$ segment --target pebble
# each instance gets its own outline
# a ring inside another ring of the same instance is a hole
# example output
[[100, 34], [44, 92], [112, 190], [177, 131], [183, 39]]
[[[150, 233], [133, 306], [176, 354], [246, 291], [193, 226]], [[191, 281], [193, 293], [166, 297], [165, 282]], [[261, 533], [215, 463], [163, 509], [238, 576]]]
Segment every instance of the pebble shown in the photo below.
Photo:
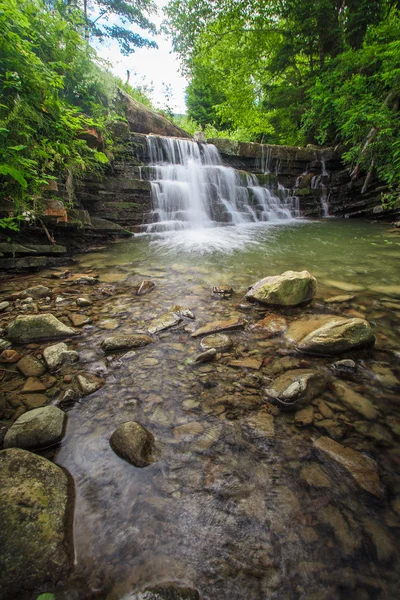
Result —
[[2, 312], [6, 310], [10, 305], [10, 302], [6, 301], [4, 301], [0, 303], [0, 312]]

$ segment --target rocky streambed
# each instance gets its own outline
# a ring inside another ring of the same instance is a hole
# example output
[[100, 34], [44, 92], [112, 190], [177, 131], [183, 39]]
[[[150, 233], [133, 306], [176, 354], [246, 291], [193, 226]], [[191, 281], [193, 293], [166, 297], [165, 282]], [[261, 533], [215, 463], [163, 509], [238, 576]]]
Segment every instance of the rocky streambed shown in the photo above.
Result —
[[396, 284], [377, 279], [371, 287], [333, 272], [320, 276], [318, 268], [300, 269], [299, 258], [277, 264], [215, 263], [211, 261], [149, 254], [144, 261], [142, 242], [117, 245], [108, 253], [88, 255], [70, 270], [57, 269], [7, 281], [1, 293], [0, 403], [3, 447], [0, 453], [1, 558], [1, 598], [36, 598], [42, 593], [52, 593], [59, 599], [255, 598], [396, 598], [399, 568], [400, 482], [399, 336], [400, 292]]

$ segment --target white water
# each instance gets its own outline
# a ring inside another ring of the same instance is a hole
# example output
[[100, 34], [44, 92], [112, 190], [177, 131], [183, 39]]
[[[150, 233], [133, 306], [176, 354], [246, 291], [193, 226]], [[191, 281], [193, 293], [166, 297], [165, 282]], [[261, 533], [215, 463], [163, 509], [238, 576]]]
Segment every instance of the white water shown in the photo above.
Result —
[[219, 238], [218, 247], [224, 237], [232, 238], [231, 234], [224, 233], [224, 228], [218, 228], [218, 232], [205, 235], [205, 230], [223, 225], [247, 226], [262, 223], [277, 223], [289, 221], [298, 215], [297, 200], [282, 189], [278, 190], [279, 196], [268, 189], [260, 186], [256, 176], [223, 166], [221, 158], [215, 146], [211, 144], [201, 144], [189, 140], [149, 135], [147, 140], [152, 176], [151, 180], [153, 207], [148, 223], [141, 227], [144, 233], [169, 233], [190, 231], [189, 239], [198, 238], [196, 248], [204, 237], [206, 243], [211, 243], [212, 238]]
[[325, 217], [329, 216], [329, 207], [328, 203], [329, 197], [327, 191], [327, 187], [325, 183], [326, 180], [329, 179], [329, 174], [326, 169], [326, 164], [324, 160], [321, 160], [321, 174], [312, 178], [311, 183], [311, 188], [321, 190], [320, 201], [321, 202], [322, 216]]

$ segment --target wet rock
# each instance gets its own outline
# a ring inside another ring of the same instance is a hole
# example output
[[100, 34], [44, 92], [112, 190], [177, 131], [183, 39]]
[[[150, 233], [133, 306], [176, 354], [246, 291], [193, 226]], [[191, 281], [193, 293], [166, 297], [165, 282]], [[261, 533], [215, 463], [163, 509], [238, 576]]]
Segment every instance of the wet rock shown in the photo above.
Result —
[[196, 362], [207, 362], [212, 360], [216, 357], [217, 353], [217, 351], [215, 348], [211, 348], [201, 353], [196, 356], [194, 360]]
[[127, 422], [121, 425], [115, 430], [110, 439], [110, 443], [111, 447], [117, 455], [126, 460], [137, 467], [145, 467], [151, 464], [155, 459], [155, 440], [151, 433], [138, 423], [134, 422]]
[[148, 332], [151, 334], [154, 334], [164, 330], [172, 327], [178, 324], [182, 321], [181, 317], [173, 312], [168, 312], [157, 318], [153, 320], [148, 328]]
[[49, 398], [43, 393], [30, 393], [25, 396], [24, 400], [24, 404], [30, 409], [35, 409], [41, 407], [43, 407], [49, 400]]
[[386, 422], [392, 431], [396, 436], [400, 437], [400, 417], [399, 417], [395, 415], [391, 415], [386, 418]]
[[372, 440], [378, 444], [379, 446], [390, 447], [392, 446], [392, 437], [388, 430], [384, 427], [378, 423], [372, 423], [368, 422], [364, 421], [359, 421], [353, 422], [354, 429], [364, 437]]
[[183, 307], [179, 305], [175, 305], [170, 308], [170, 312], [172, 312], [183, 318], [188, 318], [192, 320], [196, 319], [194, 314], [190, 309]]
[[324, 373], [303, 369], [294, 369], [286, 372], [275, 379], [272, 383], [270, 387], [265, 390], [267, 397], [273, 401], [280, 409], [289, 411], [301, 408], [307, 405], [327, 387], [328, 379]]
[[233, 289], [231, 287], [227, 286], [214, 286], [212, 290], [213, 294], [219, 296], [223, 298], [227, 298], [231, 297], [233, 293]]
[[287, 331], [287, 322], [285, 318], [279, 315], [273, 314], [269, 314], [263, 319], [257, 322], [252, 328], [253, 332], [257, 334], [257, 337], [268, 338], [283, 334]]
[[355, 296], [350, 294], [346, 295], [340, 295], [324, 299], [324, 302], [328, 304], [333, 303], [343, 303], [348, 302], [352, 300], [354, 300]]
[[19, 417], [8, 431], [4, 439], [4, 448], [16, 447], [28, 450], [35, 450], [51, 446], [57, 443], [62, 439], [66, 416], [65, 412], [54, 406], [48, 406], [40, 408], [33, 409]]
[[313, 403], [317, 408], [321, 415], [327, 419], [332, 419], [334, 415], [333, 411], [332, 410], [328, 405], [327, 403], [322, 400], [318, 400], [313, 401]]
[[198, 591], [192, 588], [186, 587], [182, 587], [175, 583], [164, 583], [159, 585], [148, 587], [142, 592], [132, 597], [132, 600], [200, 600], [200, 596]]
[[333, 460], [337, 463], [342, 466], [349, 472], [360, 487], [375, 496], [381, 497], [381, 485], [376, 462], [372, 459], [350, 448], [346, 447], [327, 437], [321, 437], [314, 442], [314, 446], [322, 457], [327, 457]]
[[119, 320], [113, 319], [105, 319], [99, 322], [98, 321], [98, 325], [101, 329], [110, 330], [114, 330], [118, 328], [120, 324]]
[[126, 349], [142, 347], [152, 343], [153, 339], [149, 336], [144, 334], [133, 334], [129, 335], [117, 335], [106, 338], [102, 341], [101, 345], [102, 349], [106, 352], [115, 352]]
[[252, 413], [242, 421], [242, 426], [249, 429], [258, 437], [273, 439], [275, 435], [274, 416], [270, 414], [265, 411], [259, 411], [256, 413]]
[[378, 286], [373, 286], [372, 285], [371, 290], [378, 293], [379, 294], [396, 297], [400, 298], [400, 285], [380, 285]]
[[320, 355], [333, 355], [340, 354], [349, 350], [359, 349], [373, 345], [375, 340], [373, 333], [369, 324], [366, 320], [358, 318], [348, 318], [337, 316], [324, 315], [316, 318], [308, 318], [296, 320], [290, 325], [286, 336], [293, 342], [298, 350], [305, 353]]
[[298, 272], [292, 271], [287, 271], [280, 275], [267, 277], [259, 281], [253, 285], [246, 295], [246, 299], [260, 302], [264, 304], [280, 306], [295, 306], [308, 303], [312, 300], [315, 294], [317, 283], [315, 278], [307, 271]]
[[52, 291], [50, 288], [40, 285], [25, 289], [20, 295], [21, 297], [26, 298], [31, 297], [36, 299], [39, 298], [45, 297], [51, 295]]
[[10, 348], [12, 344], [9, 341], [2, 338], [0, 338], [0, 351], [6, 350], [6, 349]]
[[21, 358], [20, 354], [17, 351], [13, 350], [3, 350], [3, 351], [0, 355], [0, 362], [3, 363], [13, 363], [18, 362]]
[[72, 490], [66, 474], [62, 469], [42, 457], [21, 449], [8, 449], [0, 452], [0, 520], [2, 524], [0, 528], [0, 560], [2, 567], [0, 574], [0, 589], [7, 592], [9, 598], [21, 597], [28, 590], [44, 585], [54, 585], [67, 576], [72, 566], [73, 555], [72, 542]]
[[388, 366], [377, 364], [372, 365], [372, 370], [375, 376], [382, 385], [389, 388], [396, 388], [400, 385], [399, 381], [391, 369]]
[[104, 379], [102, 379], [91, 374], [77, 375], [77, 380], [80, 388], [82, 392], [83, 396], [89, 395], [97, 391], [103, 387], [105, 383]]
[[37, 315], [18, 316], [7, 328], [7, 336], [11, 341], [19, 343], [27, 343], [45, 340], [57, 339], [65, 337], [74, 336], [78, 334], [74, 329], [65, 325], [52, 314], [41, 314]]
[[9, 306], [10, 308], [10, 302], [6, 301], [4, 301], [0, 303], [0, 312], [1, 312], [5, 311]]
[[318, 512], [318, 519], [323, 523], [330, 526], [333, 530], [335, 535], [339, 542], [345, 554], [353, 554], [357, 548], [359, 548], [361, 542], [359, 533], [356, 529], [355, 523], [352, 523], [353, 527], [345, 520], [339, 509], [331, 505], [322, 508]]
[[337, 361], [332, 364], [332, 367], [335, 369], [339, 372], [346, 373], [353, 372], [357, 369], [357, 365], [354, 360], [348, 359], [342, 359], [344, 360]]
[[389, 533], [385, 531], [381, 524], [369, 518], [363, 519], [364, 528], [374, 544], [379, 562], [386, 562], [392, 558], [396, 551], [393, 541]]
[[339, 422], [332, 419], [324, 419], [320, 420], [314, 420], [314, 426], [321, 430], [332, 438], [336, 440], [340, 439], [344, 436], [345, 432], [345, 427]]
[[224, 334], [216, 334], [214, 335], [210, 335], [202, 339], [200, 343], [201, 348], [205, 351], [209, 349], [215, 349], [220, 352], [224, 352], [228, 350], [232, 347], [233, 343], [230, 337]]
[[29, 355], [20, 359], [16, 366], [21, 373], [26, 377], [39, 377], [46, 372], [46, 368], [44, 364], [33, 356]]
[[311, 425], [313, 422], [314, 411], [313, 407], [311, 405], [307, 406], [307, 407], [296, 412], [294, 417], [294, 421], [296, 425], [301, 427]]
[[91, 306], [92, 304], [91, 300], [85, 297], [80, 297], [76, 299], [76, 302], [77, 306], [82, 307], [82, 308]]
[[217, 333], [226, 330], [230, 330], [243, 329], [247, 323], [247, 321], [241, 317], [234, 317], [230, 319], [218, 321], [206, 324], [199, 329], [192, 333], [192, 337], [206, 336], [209, 334]]
[[69, 281], [73, 284], [86, 285], [94, 285], [98, 283], [98, 276], [96, 277], [85, 275], [75, 275], [77, 276], [72, 276]]
[[253, 357], [249, 357], [247, 358], [233, 360], [229, 362], [229, 366], [236, 367], [246, 368], [250, 369], [259, 370], [261, 367], [263, 363], [263, 359], [261, 359]]
[[29, 393], [46, 391], [46, 386], [36, 377], [29, 377], [26, 381], [24, 386], [21, 391], [24, 395], [24, 393]]
[[321, 466], [317, 463], [312, 463], [306, 465], [301, 468], [300, 473], [300, 478], [306, 483], [310, 486], [319, 488], [330, 487], [331, 485], [330, 481], [324, 472]]
[[346, 292], [359, 292], [364, 290], [364, 287], [356, 284], [341, 281], [328, 279], [323, 281], [323, 283], [328, 286], [336, 288]]
[[143, 280], [140, 284], [138, 289], [136, 293], [136, 295], [142, 295], [146, 294], [151, 291], [155, 288], [155, 284], [151, 281], [147, 280]]
[[67, 345], [62, 342], [60, 343], [46, 347], [43, 351], [43, 356], [46, 363], [50, 371], [55, 371], [60, 368], [63, 364], [70, 363], [74, 363], [79, 361], [79, 356], [78, 352], [74, 351], [69, 351]]
[[91, 318], [86, 315], [81, 314], [71, 313], [70, 315], [69, 313], [69, 318], [71, 321], [74, 327], [82, 327], [83, 325], [91, 323]]
[[187, 439], [199, 434], [203, 433], [204, 429], [204, 425], [197, 421], [192, 422], [182, 425], [178, 426], [173, 429], [173, 432], [175, 439]]
[[335, 393], [342, 403], [355, 412], [360, 414], [367, 419], [374, 420], [378, 417], [378, 411], [374, 405], [367, 399], [353, 390], [350, 386], [342, 381], [335, 381], [333, 385]]

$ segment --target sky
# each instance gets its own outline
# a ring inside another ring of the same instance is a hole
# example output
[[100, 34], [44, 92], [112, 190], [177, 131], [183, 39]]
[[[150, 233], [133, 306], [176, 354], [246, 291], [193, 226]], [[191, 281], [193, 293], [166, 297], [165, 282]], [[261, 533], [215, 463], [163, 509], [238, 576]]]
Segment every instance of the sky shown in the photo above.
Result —
[[[155, 107], [162, 108], [166, 106], [165, 92], [165, 85], [170, 85], [173, 91], [173, 96], [169, 103], [174, 112], [181, 114], [186, 112], [184, 96], [188, 82], [179, 72], [179, 59], [172, 51], [171, 41], [162, 33], [154, 37], [146, 35], [146, 32], [140, 31], [143, 36], [156, 41], [159, 47], [158, 49], [138, 49], [128, 57], [122, 55], [119, 51], [118, 43], [114, 41], [109, 41], [96, 46], [97, 51], [100, 56], [110, 62], [112, 66], [111, 70], [124, 81], [126, 81], [126, 71], [130, 70], [130, 77], [129, 82], [133, 87], [145, 84], [155, 89], [151, 95]], [[163, 8], [169, 0], [156, 0], [159, 16], [152, 16], [150, 20], [155, 23], [158, 28], [163, 18]]]

